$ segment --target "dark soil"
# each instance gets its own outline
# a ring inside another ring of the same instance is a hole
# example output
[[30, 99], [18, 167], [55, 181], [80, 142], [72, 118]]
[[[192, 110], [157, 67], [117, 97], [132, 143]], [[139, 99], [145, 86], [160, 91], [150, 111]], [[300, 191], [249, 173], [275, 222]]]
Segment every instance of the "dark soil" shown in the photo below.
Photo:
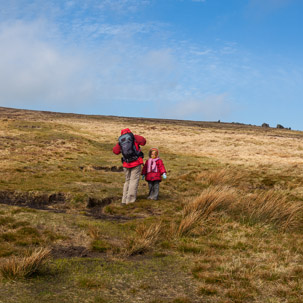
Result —
[[51, 253], [52, 257], [56, 259], [61, 258], [65, 258], [82, 257], [80, 258], [89, 257], [96, 257], [100, 256], [101, 253], [88, 250], [86, 247], [80, 246], [66, 246], [68, 247], [62, 246], [55, 246], [54, 248], [53, 246]]
[[[98, 208], [99, 209], [95, 208], [91, 210], [87, 215], [94, 217], [96, 219], [112, 221], [124, 222], [129, 220], [133, 220], [135, 218], [133, 217], [129, 217], [121, 215], [115, 215], [105, 214]], [[135, 217], [138, 218], [139, 218], [139, 216]]]
[[[62, 204], [66, 203], [69, 200], [65, 194], [61, 193], [56, 193], [50, 194], [35, 192], [4, 191], [0, 191], [0, 204], [4, 204], [23, 207], [29, 207], [29, 208], [45, 210], [53, 212], [66, 212], [62, 208]], [[103, 212], [103, 208], [108, 205], [120, 199], [119, 197], [108, 197], [101, 199], [89, 197], [87, 203], [87, 207], [89, 210], [86, 214], [97, 219], [120, 221], [126, 221], [132, 219], [125, 216], [105, 214]], [[61, 209], [56, 209], [56, 205], [61, 205]]]
[[97, 208], [102, 208], [110, 204], [119, 199], [118, 197], [107, 197], [102, 199], [98, 199], [93, 197], [90, 197], [88, 200], [87, 208], [94, 208], [99, 207]]
[[92, 216], [96, 219], [106, 220], [123, 222], [129, 220], [134, 219], [129, 217], [120, 215], [115, 215], [107, 214], [103, 213], [103, 208], [108, 205], [112, 203], [120, 200], [120, 198], [118, 197], [108, 197], [101, 199], [90, 197], [88, 200], [87, 208], [88, 206], [89, 210], [87, 213], [88, 216]]
[[7, 191], [0, 191], [0, 203], [3, 204], [27, 207], [38, 209], [49, 209], [48, 206], [56, 204], [61, 204], [65, 203], [67, 199], [65, 194], [61, 193], [55, 193], [51, 194], [32, 192]]
[[[121, 166], [117, 167], [119, 166], [104, 167], [106, 166], [93, 166], [91, 167], [95, 170], [101, 170], [111, 172], [121, 172], [123, 171], [123, 167]], [[86, 167], [82, 166], [78, 167], [82, 170], [85, 170]]]

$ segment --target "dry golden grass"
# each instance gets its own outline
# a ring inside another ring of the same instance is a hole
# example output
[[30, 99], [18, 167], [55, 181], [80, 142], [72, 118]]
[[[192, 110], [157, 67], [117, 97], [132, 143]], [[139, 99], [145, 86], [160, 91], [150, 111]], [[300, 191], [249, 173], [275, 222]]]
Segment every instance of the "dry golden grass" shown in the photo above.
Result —
[[233, 189], [226, 186], [216, 186], [214, 187], [210, 187], [204, 190], [201, 194], [188, 204], [185, 204], [183, 212], [185, 216], [186, 215], [196, 211], [199, 211], [204, 219], [206, 219], [214, 212], [220, 210], [229, 208], [230, 204], [235, 203], [236, 195], [236, 191]]
[[219, 211], [223, 211], [235, 218], [245, 222], [271, 224], [283, 230], [301, 229], [303, 226], [303, 206], [301, 202], [287, 201], [286, 197], [278, 193], [274, 190], [265, 191], [257, 194], [247, 194], [243, 197], [241, 193], [232, 188], [225, 186], [211, 186], [202, 192], [201, 195], [190, 201], [185, 204], [182, 211], [182, 217], [178, 226], [173, 228], [175, 236], [179, 237], [189, 235], [197, 227], [203, 225]]
[[163, 146], [167, 150], [173, 151], [177, 154], [193, 155], [210, 157], [219, 159], [224, 163], [242, 164], [251, 166], [266, 165], [278, 166], [291, 164], [303, 165], [302, 154], [302, 146], [301, 134], [296, 135], [297, 133], [293, 131], [271, 129], [267, 132], [259, 128], [250, 128], [246, 127], [240, 128], [230, 126], [225, 128], [205, 127], [201, 128], [184, 125], [180, 128], [169, 125], [164, 127], [160, 125], [151, 131], [144, 125], [139, 124], [136, 128], [136, 131], [148, 136], [155, 146]]
[[193, 230], [200, 225], [203, 221], [201, 214], [201, 212], [197, 210], [193, 210], [192, 212], [185, 214], [183, 212], [183, 215], [180, 223], [178, 227], [175, 227], [174, 225], [174, 235], [178, 237], [183, 236], [185, 236], [191, 233], [192, 229]]
[[96, 227], [92, 226], [91, 225], [88, 229], [88, 233], [92, 240], [98, 240], [100, 237], [100, 232]]
[[161, 231], [162, 223], [160, 222], [161, 223], [156, 223], [149, 226], [148, 226], [144, 224], [138, 225], [136, 229], [136, 234], [133, 236], [128, 238], [126, 246], [123, 252], [123, 255], [128, 256], [136, 255], [138, 254], [142, 254], [154, 248], [154, 246], [158, 239]]
[[35, 250], [28, 256], [22, 257], [18, 257], [14, 256], [3, 260], [0, 265], [0, 271], [3, 278], [10, 279], [26, 278], [36, 273], [40, 270], [43, 265], [45, 265], [50, 258], [50, 254], [51, 250], [47, 248], [40, 248]]
[[[224, 233], [222, 233], [219, 240], [222, 245], [221, 252], [217, 251], [214, 255], [214, 250], [207, 247], [202, 255], [197, 256], [196, 264], [191, 271], [197, 280], [201, 281], [201, 286], [200, 293], [207, 296], [206, 302], [254, 302], [258, 303], [267, 302], [292, 302], [301, 303], [303, 298], [302, 295], [302, 274], [301, 255], [296, 253], [294, 255], [289, 248], [289, 240], [290, 234], [280, 233], [279, 236], [268, 233], [260, 238], [250, 237], [257, 230], [248, 226], [245, 233], [237, 226], [229, 226], [229, 228], [224, 228]], [[298, 238], [294, 246], [299, 247], [302, 240]], [[250, 245], [252, 249], [247, 249]], [[216, 228], [220, 229], [219, 224]], [[237, 249], [231, 249], [232, 246]]]
[[275, 225], [283, 229], [295, 229], [302, 228], [303, 224], [303, 206], [301, 202], [287, 201], [286, 197], [278, 193], [274, 190], [270, 190], [268, 191], [262, 192], [254, 195], [249, 198], [242, 201], [240, 209], [242, 209], [243, 214], [249, 217], [250, 220], [255, 221], [262, 222]]
[[233, 170], [228, 168], [224, 168], [224, 169], [215, 170], [211, 171], [204, 171], [196, 175], [195, 178], [196, 181], [201, 181], [209, 186], [212, 185], [223, 185], [238, 186], [240, 182], [246, 178], [247, 176], [244, 172]]
[[176, 236], [183, 236], [188, 234], [201, 223], [207, 221], [213, 213], [220, 210], [229, 209], [231, 204], [235, 203], [236, 197], [235, 190], [228, 187], [221, 187], [217, 186], [215, 187], [211, 187], [205, 190], [197, 197], [193, 200], [185, 204], [182, 213], [182, 218], [180, 223], [176, 230]]
[[[177, 155], [188, 155], [203, 156], [218, 159], [223, 163], [241, 164], [247, 166], [256, 167], [264, 165], [274, 167], [280, 167], [297, 166], [298, 171], [301, 171], [303, 166], [303, 154], [302, 133], [296, 131], [272, 129], [265, 130], [261, 128], [245, 126], [229, 125], [223, 123], [219, 124], [195, 123], [186, 122], [174, 123], [169, 123], [159, 120], [149, 120], [122, 118], [84, 118], [76, 115], [55, 115], [50, 119], [46, 113], [32, 112], [28, 111], [23, 113], [20, 112], [20, 117], [26, 121], [35, 121], [35, 123], [44, 123], [48, 118], [48, 125], [61, 125], [65, 128], [67, 133], [78, 135], [82, 137], [100, 142], [107, 142], [113, 144], [116, 142], [121, 130], [126, 127], [130, 127], [133, 132], [145, 136], [148, 140], [147, 144], [160, 147], [160, 151], [170, 151]], [[76, 149], [77, 145], [68, 141], [62, 146], [57, 139], [55, 147], [65, 153], [69, 148]], [[21, 133], [22, 129], [15, 130], [10, 130], [10, 136], [14, 136]], [[9, 120], [5, 125], [11, 123]]]

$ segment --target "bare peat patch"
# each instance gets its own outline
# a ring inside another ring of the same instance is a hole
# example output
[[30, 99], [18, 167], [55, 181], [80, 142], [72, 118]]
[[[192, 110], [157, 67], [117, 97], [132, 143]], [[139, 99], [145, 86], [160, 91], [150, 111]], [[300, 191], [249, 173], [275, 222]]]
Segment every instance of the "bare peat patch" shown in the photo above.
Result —
[[[30, 192], [8, 191], [0, 191], [0, 203], [3, 204], [18, 206], [27, 207], [38, 209], [50, 210], [48, 206], [65, 203], [67, 199], [65, 194], [61, 193], [48, 194], [44, 193]], [[52, 211], [56, 211], [53, 208]], [[62, 212], [62, 210], [59, 211]]]
[[100, 255], [100, 253], [91, 251], [86, 248], [87, 247], [81, 246], [58, 246], [60, 245], [53, 247], [51, 253], [52, 257], [56, 259], [61, 258], [71, 258], [78, 257], [82, 258], [87, 257], [95, 257], [99, 255]]
[[107, 197], [102, 199], [98, 199], [93, 197], [89, 197], [88, 200], [87, 207], [90, 208], [102, 208], [118, 200], [120, 198], [116, 197]]
[[87, 213], [88, 216], [92, 216], [96, 219], [106, 220], [117, 221], [121, 222], [122, 221], [126, 221], [132, 219], [132, 218], [125, 216], [121, 215], [117, 215], [107, 214], [103, 212], [103, 208], [108, 205], [115, 202], [120, 201], [121, 197], [108, 197], [101, 199], [94, 198], [90, 197], [88, 200], [87, 208], [89, 208], [89, 210]]

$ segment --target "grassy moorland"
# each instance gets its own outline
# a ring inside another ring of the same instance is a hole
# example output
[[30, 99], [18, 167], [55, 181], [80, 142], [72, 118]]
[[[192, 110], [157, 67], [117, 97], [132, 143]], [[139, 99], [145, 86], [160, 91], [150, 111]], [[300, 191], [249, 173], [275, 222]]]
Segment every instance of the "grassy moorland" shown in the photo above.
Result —
[[[192, 303], [196, 302], [225, 303], [255, 302], [270, 303], [286, 302], [303, 303], [303, 132], [282, 130], [237, 124], [92, 116], [28, 111], [0, 108], [0, 302], [96, 302]], [[128, 127], [135, 133], [145, 136], [148, 144], [142, 148], [146, 155], [150, 147], [157, 146], [168, 172], [168, 179], [160, 184], [160, 201], [146, 200], [147, 188], [145, 181], [140, 182], [137, 202], [123, 207], [120, 202], [124, 178], [119, 157], [111, 153], [121, 129]]]

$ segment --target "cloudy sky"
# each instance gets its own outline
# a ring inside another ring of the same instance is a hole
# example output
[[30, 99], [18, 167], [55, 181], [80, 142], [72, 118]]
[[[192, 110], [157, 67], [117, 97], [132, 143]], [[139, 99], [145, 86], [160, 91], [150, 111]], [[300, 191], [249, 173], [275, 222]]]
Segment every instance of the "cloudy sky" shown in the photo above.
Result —
[[260, 125], [265, 122], [275, 127], [278, 123], [293, 129], [303, 130], [303, 35], [303, 0], [84, 0], [12, 0], [8, 1], [0, 0], [0, 106], [29, 109], [90, 114], [187, 119], [191, 120], [237, 122]]

